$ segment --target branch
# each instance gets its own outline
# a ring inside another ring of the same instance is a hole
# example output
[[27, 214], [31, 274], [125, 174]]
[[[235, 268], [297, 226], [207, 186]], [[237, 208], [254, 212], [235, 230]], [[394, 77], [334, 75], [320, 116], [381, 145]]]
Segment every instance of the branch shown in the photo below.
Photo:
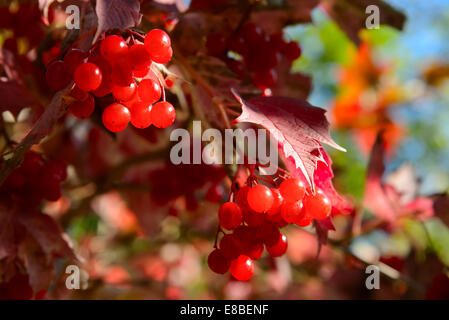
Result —
[[8, 176], [16, 167], [20, 165], [26, 152], [35, 144], [37, 144], [50, 133], [53, 127], [60, 118], [66, 113], [68, 105], [68, 101], [64, 98], [64, 94], [73, 86], [73, 81], [68, 87], [56, 93], [50, 103], [29, 133], [25, 137], [12, 151], [7, 154], [2, 156], [5, 162], [0, 170], [0, 186], [5, 181]]

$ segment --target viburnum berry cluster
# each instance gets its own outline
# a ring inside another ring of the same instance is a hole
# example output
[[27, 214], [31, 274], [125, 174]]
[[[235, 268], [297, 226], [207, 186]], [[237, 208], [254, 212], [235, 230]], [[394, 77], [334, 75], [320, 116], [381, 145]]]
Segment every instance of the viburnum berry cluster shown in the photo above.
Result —
[[[287, 237], [278, 230], [289, 224], [294, 224], [301, 227], [309, 226], [314, 219], [319, 220], [327, 218], [331, 212], [331, 203], [328, 197], [318, 187], [313, 191], [300, 180], [295, 178], [285, 178], [279, 184], [276, 180], [274, 187], [269, 187], [263, 184], [259, 184], [256, 177], [250, 177], [246, 185], [230, 195], [233, 200], [222, 204], [219, 210], [218, 216], [220, 224], [220, 231], [224, 234], [220, 241], [215, 245], [216, 249], [208, 256], [208, 264], [211, 270], [222, 275], [229, 270], [231, 274], [235, 279], [243, 281], [249, 280], [254, 274], [254, 261], [260, 259], [265, 249], [271, 257], [279, 257], [285, 254], [288, 246]], [[232, 231], [226, 234], [221, 228]]]
[[[227, 37], [222, 33], [211, 33], [207, 37], [205, 46], [209, 55], [220, 57], [227, 64], [228, 68], [236, 74], [240, 78], [251, 77], [253, 84], [263, 91], [275, 86], [278, 77], [276, 69], [282, 56], [290, 62], [294, 61], [301, 56], [301, 49], [297, 42], [285, 40], [282, 33], [267, 34], [259, 27], [253, 23], [246, 23], [234, 33]], [[230, 55], [230, 51], [239, 55]]]
[[23, 163], [11, 173], [0, 188], [1, 196], [10, 198], [13, 202], [22, 207], [32, 208], [40, 204], [42, 200], [55, 201], [61, 197], [61, 184], [67, 177], [67, 167], [64, 162], [56, 159], [48, 160], [44, 159], [40, 153], [30, 151], [25, 154]]
[[102, 116], [103, 125], [112, 132], [119, 132], [125, 129], [130, 122], [134, 127], [142, 129], [149, 127], [152, 123], [156, 128], [165, 128], [170, 126], [176, 118], [176, 111], [172, 104], [165, 100], [163, 80], [152, 64], [164, 64], [169, 62], [173, 53], [170, 37], [165, 31], [158, 29], [153, 29], [144, 37], [139, 34], [128, 30], [126, 39], [119, 35], [114, 34], [108, 35], [100, 42], [96, 43], [88, 52], [77, 48], [71, 48], [64, 56], [62, 60], [54, 61], [47, 66], [46, 79], [50, 88], [56, 91], [61, 90], [68, 86], [73, 79], [75, 85], [71, 90], [70, 95], [74, 100], [69, 107], [72, 114], [78, 118], [88, 118], [94, 111], [97, 100], [113, 95], [113, 103], [109, 103], [103, 111]]

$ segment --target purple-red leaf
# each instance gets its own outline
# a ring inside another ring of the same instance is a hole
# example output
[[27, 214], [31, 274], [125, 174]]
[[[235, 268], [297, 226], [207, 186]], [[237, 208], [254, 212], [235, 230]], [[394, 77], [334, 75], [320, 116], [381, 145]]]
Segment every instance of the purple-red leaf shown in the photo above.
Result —
[[295, 165], [295, 169], [299, 168], [309, 185], [314, 187], [313, 177], [316, 169], [318, 160], [324, 161], [318, 153], [322, 142], [342, 151], [346, 150], [334, 142], [330, 136], [329, 131], [329, 124], [325, 116], [325, 110], [311, 105], [307, 102], [303, 100], [286, 97], [258, 97], [245, 101], [233, 90], [234, 95], [242, 105], [242, 113], [234, 122], [248, 122], [257, 124], [266, 128], [274, 139], [281, 145], [286, 158], [292, 157]]
[[95, 39], [104, 31], [113, 28], [123, 29], [136, 26], [140, 23], [142, 15], [140, 13], [140, 2], [137, 0], [97, 0], [96, 7], [96, 12], [98, 19], [98, 27]]

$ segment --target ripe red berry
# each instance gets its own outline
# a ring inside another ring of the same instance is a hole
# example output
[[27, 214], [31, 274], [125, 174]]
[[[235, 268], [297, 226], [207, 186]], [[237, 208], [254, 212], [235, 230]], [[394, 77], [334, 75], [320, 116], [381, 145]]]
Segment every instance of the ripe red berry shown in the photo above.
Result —
[[253, 275], [254, 273], [254, 265], [252, 260], [246, 255], [241, 255], [235, 259], [231, 262], [230, 271], [233, 277], [241, 281], [246, 281], [250, 279]]
[[137, 86], [135, 82], [132, 82], [132, 83], [126, 86], [113, 85], [112, 89], [112, 93], [115, 98], [121, 102], [123, 102], [129, 100], [133, 97], [136, 92]]
[[32, 175], [36, 174], [40, 171], [44, 164], [44, 162], [42, 157], [39, 153], [32, 151], [30, 151], [26, 153], [24, 157], [24, 161], [22, 162], [21, 169], [26, 173]]
[[98, 66], [92, 63], [86, 62], [88, 63], [83, 63], [78, 66], [75, 71], [74, 76], [74, 80], [77, 86], [82, 90], [87, 92], [95, 90], [99, 87], [102, 81], [102, 74]]
[[280, 212], [280, 210], [284, 200], [278, 188], [272, 188], [270, 189], [273, 195], [273, 203], [271, 207], [267, 212], [268, 215], [274, 215]]
[[212, 33], [207, 36], [206, 40], [206, 44], [205, 44], [208, 54], [214, 56], [214, 55], [218, 55], [222, 53], [226, 50], [226, 45], [227, 45], [225, 36], [221, 33]]
[[273, 257], [279, 257], [285, 254], [286, 250], [287, 250], [288, 244], [286, 235], [282, 234], [278, 241], [274, 245], [270, 246], [266, 246], [267, 252]]
[[142, 129], [146, 128], [150, 126], [152, 122], [151, 113], [151, 105], [150, 105], [145, 102], [138, 102], [134, 103], [131, 109], [131, 122], [133, 126], [137, 128]]
[[295, 224], [300, 227], [305, 227], [311, 224], [311, 223], [313, 219], [310, 217], [306, 215], [304, 215], [299, 221], [295, 221]]
[[120, 62], [113, 65], [112, 68], [111, 78], [113, 83], [116, 85], [121, 86], [127, 86], [134, 82], [133, 75], [133, 71], [130, 65], [124, 62]]
[[246, 224], [251, 227], [256, 227], [261, 225], [264, 223], [266, 215], [261, 213], [256, 212], [252, 210], [246, 210], [248, 211], [243, 211], [243, 219]]
[[173, 106], [173, 105], [168, 102], [163, 101], [157, 103], [153, 105], [151, 112], [151, 115], [153, 123], [157, 128], [166, 128], [170, 126], [174, 121], [176, 117], [176, 112]]
[[244, 54], [245, 53], [247, 49], [244, 38], [240, 35], [235, 35], [237, 36], [233, 36], [228, 40], [228, 44], [227, 44], [230, 50], [240, 54]]
[[263, 185], [257, 185], [253, 187], [248, 191], [247, 199], [249, 206], [254, 211], [259, 213], [268, 211], [272, 206], [274, 201], [274, 197], [270, 189]]
[[281, 213], [282, 217], [286, 222], [290, 223], [294, 223], [301, 220], [305, 214], [303, 209], [303, 205], [302, 201], [296, 201], [294, 202], [290, 201], [286, 201], [288, 202], [284, 202], [281, 208]]
[[288, 43], [287, 43], [283, 52], [287, 60], [292, 61], [293, 61], [300, 57], [302, 52], [300, 47], [299, 44], [293, 41], [292, 41]]
[[263, 30], [253, 23], [247, 23], [242, 27], [242, 31], [241, 32], [244, 39], [247, 44], [251, 46], [257, 45], [261, 40], [264, 36]]
[[131, 116], [129, 110], [124, 105], [117, 103], [113, 103], [106, 108], [103, 112], [102, 120], [105, 127], [109, 130], [113, 132], [118, 132], [124, 130], [127, 126], [130, 120]]
[[229, 259], [224, 256], [223, 255], [219, 249], [216, 249], [210, 253], [208, 257], [208, 265], [210, 269], [214, 272], [219, 274], [223, 274], [227, 272], [229, 269], [231, 262]]
[[68, 86], [72, 79], [69, 73], [66, 72], [63, 61], [58, 60], [53, 62], [48, 65], [46, 72], [46, 81], [48, 85], [52, 90], [57, 91], [61, 90]]
[[278, 240], [281, 235], [281, 234], [277, 226], [272, 223], [266, 222], [259, 226], [256, 230], [256, 236], [255, 238], [267, 245], [274, 245]]
[[93, 112], [95, 108], [95, 101], [93, 97], [89, 94], [87, 94], [86, 98], [83, 100], [77, 100], [72, 103], [69, 107], [70, 112], [76, 117], [81, 119], [89, 117]]
[[317, 188], [317, 189], [314, 195], [311, 191], [304, 197], [303, 203], [304, 205], [304, 211], [306, 215], [314, 219], [320, 220], [326, 218], [330, 214], [332, 206], [330, 201], [328, 197], [324, 193], [321, 189]]
[[221, 250], [221, 253], [226, 257], [230, 259], [233, 259], [237, 257], [242, 252], [242, 248], [238, 239], [234, 234], [225, 234], [221, 240], [219, 246]]
[[236, 204], [232, 202], [227, 202], [223, 204], [222, 204], [219, 210], [219, 214], [218, 215], [220, 223], [221, 226], [226, 229], [231, 230], [236, 228], [241, 224], [242, 220], [242, 212], [239, 206]]
[[256, 86], [260, 89], [263, 90], [274, 87], [277, 81], [277, 72], [273, 69], [268, 69], [270, 70], [266, 70], [259, 72], [254, 73], [254, 77], [253, 81]]
[[247, 247], [244, 253], [245, 254], [251, 258], [253, 260], [258, 260], [262, 256], [264, 249], [264, 245], [261, 243], [250, 243]]
[[157, 63], [167, 63], [171, 59], [172, 53], [171, 43], [170, 38], [167, 33], [162, 30], [158, 29], [152, 29], [146, 36], [144, 40], [144, 44], [146, 49], [150, 55], [152, 60]]
[[151, 62], [151, 58], [150, 55], [143, 44], [134, 44], [129, 50], [128, 56], [128, 60], [134, 69], [141, 69], [150, 66]]
[[92, 91], [93, 94], [98, 97], [103, 97], [112, 92], [112, 87], [113, 89], [114, 84], [112, 81], [110, 74], [109, 76], [104, 76], [100, 85], [96, 90]]
[[138, 78], [142, 78], [146, 76], [150, 70], [150, 66], [146, 66], [146, 67], [139, 68], [135, 68], [133, 71], [134, 77]]
[[88, 53], [86, 51], [79, 49], [75, 48], [71, 48], [64, 57], [64, 64], [66, 71], [71, 75], [75, 74], [74, 73], [76, 68], [88, 57]]
[[141, 100], [150, 104], [152, 104], [158, 101], [161, 97], [162, 92], [161, 87], [157, 81], [153, 79], [143, 79], [139, 84], [137, 90], [139, 96]]
[[305, 192], [305, 186], [303, 182], [295, 178], [291, 178], [284, 180], [280, 185], [279, 189], [281, 193], [285, 200], [286, 201], [295, 201], [302, 200], [304, 196]]
[[105, 38], [101, 43], [100, 47], [100, 51], [103, 57], [112, 63], [124, 62], [127, 58], [128, 52], [128, 46], [121, 36], [114, 35], [110, 35]]
[[247, 197], [248, 191], [252, 188], [249, 186], [243, 186], [235, 195], [234, 199], [235, 201], [239, 206], [242, 210], [247, 211], [250, 209], [248, 204]]

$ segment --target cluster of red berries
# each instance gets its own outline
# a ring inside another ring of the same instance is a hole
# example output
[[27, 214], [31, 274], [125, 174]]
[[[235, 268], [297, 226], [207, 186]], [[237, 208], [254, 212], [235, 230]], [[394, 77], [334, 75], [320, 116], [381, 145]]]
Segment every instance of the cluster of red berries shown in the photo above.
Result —
[[0, 188], [0, 194], [11, 197], [14, 200], [21, 202], [22, 206], [33, 207], [39, 204], [42, 200], [55, 201], [61, 197], [61, 182], [67, 178], [67, 167], [65, 163], [57, 159], [46, 161], [38, 152], [30, 151], [25, 154], [23, 163], [10, 174], [3, 185]]
[[294, 178], [288, 178], [281, 183], [278, 188], [270, 188], [261, 184], [242, 187], [234, 196], [233, 202], [226, 202], [220, 207], [218, 216], [221, 227], [233, 231], [222, 237], [217, 248], [208, 256], [208, 264], [211, 270], [222, 275], [230, 270], [232, 276], [238, 280], [245, 281], [250, 279], [254, 273], [254, 260], [258, 260], [262, 255], [265, 247], [271, 257], [280, 257], [286, 252], [288, 245], [286, 236], [278, 230], [290, 223], [303, 227], [310, 225], [313, 219], [319, 220], [324, 219], [331, 213], [331, 203], [327, 196], [319, 188], [313, 192], [306, 188], [303, 182]]
[[[301, 56], [301, 49], [297, 43], [292, 41], [286, 42], [283, 37], [282, 33], [277, 33], [268, 35], [261, 29], [253, 23], [247, 23], [241, 27], [238, 31], [227, 38], [223, 33], [213, 33], [209, 34], [206, 40], [206, 48], [209, 55], [220, 57], [227, 64], [228, 68], [241, 78], [245, 78], [248, 74], [252, 76], [252, 80], [255, 86], [262, 90], [272, 88], [277, 83], [277, 75], [276, 68], [279, 63], [282, 54], [290, 63]], [[242, 59], [240, 60], [233, 58], [228, 55], [229, 51], [239, 54]]]
[[75, 100], [69, 107], [73, 115], [79, 118], [89, 117], [95, 109], [95, 97], [104, 97], [109, 94], [113, 95], [115, 101], [104, 109], [102, 119], [104, 126], [112, 132], [119, 132], [125, 129], [130, 121], [133, 126], [141, 129], [149, 127], [152, 123], [157, 128], [165, 128], [171, 125], [176, 117], [176, 111], [171, 103], [164, 101], [157, 102], [161, 99], [165, 100], [164, 89], [159, 78], [152, 69], [152, 62], [161, 64], [169, 62], [173, 53], [171, 46], [171, 41], [167, 33], [159, 29], [153, 29], [145, 37], [142, 44], [138, 42], [131, 35], [130, 45], [119, 35], [108, 35], [88, 52], [74, 48], [70, 49], [61, 60], [55, 61], [48, 65], [46, 79], [50, 88], [57, 91], [66, 87], [72, 80], [76, 83], [70, 94]]

